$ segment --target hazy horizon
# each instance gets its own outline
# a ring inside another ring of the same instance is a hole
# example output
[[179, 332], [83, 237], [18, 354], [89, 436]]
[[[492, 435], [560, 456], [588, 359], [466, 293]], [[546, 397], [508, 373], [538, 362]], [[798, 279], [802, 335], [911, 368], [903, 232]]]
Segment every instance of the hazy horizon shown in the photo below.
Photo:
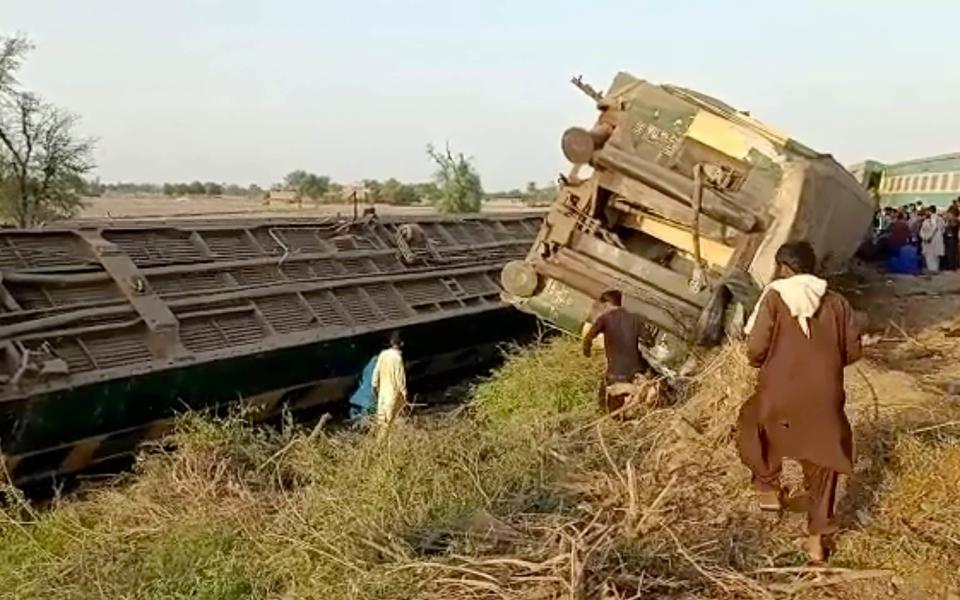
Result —
[[424, 151], [428, 142], [473, 156], [488, 191], [522, 188], [527, 181], [548, 182], [568, 168], [559, 151], [559, 135], [570, 125], [590, 125], [597, 115], [590, 101], [568, 83], [575, 74], [604, 89], [619, 69], [653, 81], [675, 83], [714, 95], [846, 164], [869, 158], [894, 161], [960, 150], [960, 121], [949, 116], [960, 94], [960, 74], [946, 62], [960, 46], [954, 31], [960, 17], [960, 3], [926, 1], [895, 7], [867, 1], [786, 3], [632, 2], [488, 2], [464, 4], [432, 0], [331, 2], [173, 1], [154, 4], [99, 0], [84, 3], [38, 0], [28, 3], [0, 0], [0, 34], [25, 33], [36, 46], [19, 77], [24, 87], [81, 116], [80, 132], [98, 138], [95, 175], [106, 181], [155, 182], [202, 180], [268, 186], [293, 169], [305, 169], [345, 183], [367, 178], [424, 181], [434, 170]]

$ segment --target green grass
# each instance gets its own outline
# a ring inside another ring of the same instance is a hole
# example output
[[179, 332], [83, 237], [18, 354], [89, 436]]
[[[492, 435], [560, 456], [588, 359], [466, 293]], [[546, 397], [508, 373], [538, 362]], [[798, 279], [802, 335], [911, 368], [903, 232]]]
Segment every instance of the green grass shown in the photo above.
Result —
[[[561, 339], [512, 357], [498, 373], [472, 391], [472, 403], [455, 415], [405, 422], [384, 439], [346, 431], [314, 435], [290, 425], [281, 431], [250, 427], [237, 418], [214, 422], [193, 416], [178, 427], [176, 452], [150, 451], [140, 460], [136, 472], [117, 485], [95, 488], [38, 511], [14, 502], [0, 516], [0, 598], [35, 599], [194, 599], [217, 600], [285, 598], [408, 600], [601, 597], [628, 597], [639, 588], [650, 597], [691, 596], [707, 598], [754, 597], [768, 581], [753, 574], [758, 567], [797, 565], [799, 558], [790, 540], [802, 520], [771, 521], [753, 510], [744, 472], [729, 441], [736, 408], [750, 388], [753, 376], [734, 347], [717, 355], [684, 405], [653, 410], [626, 424], [604, 419], [596, 413], [596, 391], [603, 358], [584, 359], [575, 340]], [[893, 451], [889, 461], [874, 461], [876, 502], [866, 507], [874, 521], [841, 537], [837, 560], [852, 568], [892, 568], [907, 579], [927, 579], [930, 591], [958, 580], [953, 574], [932, 573], [957, 566], [954, 539], [960, 539], [955, 503], [960, 445], [953, 439], [899, 433], [895, 444], [878, 444], [876, 452]], [[863, 588], [834, 587], [837, 598], [874, 597], [870, 582]], [[852, 411], [869, 402], [863, 390], [851, 390]], [[935, 507], [918, 511], [917, 498], [928, 493]]]

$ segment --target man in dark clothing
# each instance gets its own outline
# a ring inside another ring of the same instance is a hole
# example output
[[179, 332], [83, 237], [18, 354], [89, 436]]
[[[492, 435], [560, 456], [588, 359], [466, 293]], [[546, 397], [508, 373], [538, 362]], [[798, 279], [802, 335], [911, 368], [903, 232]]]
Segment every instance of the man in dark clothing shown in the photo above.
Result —
[[944, 213], [945, 228], [944, 233], [944, 255], [942, 259], [942, 270], [957, 270], [960, 266], [960, 236], [960, 210], [954, 202]]
[[819, 562], [825, 559], [823, 536], [835, 533], [834, 507], [838, 473], [850, 474], [853, 462], [851, 427], [844, 413], [845, 398], [843, 368], [861, 358], [861, 346], [851, 307], [841, 295], [827, 290], [827, 282], [811, 274], [816, 264], [815, 254], [809, 244], [803, 242], [783, 245], [775, 255], [782, 276], [767, 287], [747, 325], [747, 354], [751, 365], [760, 368], [756, 390], [739, 414], [737, 444], [741, 459], [750, 468], [762, 508], [780, 510], [783, 493], [780, 486], [781, 459], [792, 458], [801, 464], [809, 500], [807, 551], [812, 561]]
[[904, 214], [897, 212], [892, 217], [888, 230], [887, 244], [890, 255], [896, 255], [900, 248], [908, 244], [910, 240], [910, 228]]
[[626, 396], [621, 393], [611, 393], [610, 387], [619, 384], [632, 384], [637, 376], [645, 369], [645, 362], [639, 353], [639, 342], [640, 334], [637, 319], [622, 306], [622, 293], [616, 290], [609, 290], [600, 295], [600, 301], [603, 307], [601, 313], [583, 336], [583, 354], [590, 357], [593, 340], [602, 333], [607, 365], [604, 383], [605, 391], [601, 393], [603, 409], [611, 412], [622, 408]]

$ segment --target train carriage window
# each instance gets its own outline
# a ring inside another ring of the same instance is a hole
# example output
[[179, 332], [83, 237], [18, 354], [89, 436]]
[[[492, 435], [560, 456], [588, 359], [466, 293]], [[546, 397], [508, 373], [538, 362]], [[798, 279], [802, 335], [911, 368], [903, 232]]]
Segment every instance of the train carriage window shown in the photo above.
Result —
[[897, 192], [901, 191], [903, 186], [903, 178], [904, 177], [898, 176], [894, 178], [894, 191]]
[[940, 175], [940, 184], [939, 189], [942, 191], [946, 191], [948, 188], [948, 180], [949, 176], [946, 172]]
[[952, 175], [952, 180], [951, 191], [958, 191], [960, 188], [960, 172], [954, 172]]
[[914, 175], [910, 177], [909, 182], [909, 191], [914, 192], [912, 191], [917, 191], [918, 187], [918, 177]]
[[920, 179], [919, 191], [923, 192], [927, 190], [928, 186], [928, 175], [923, 175]]

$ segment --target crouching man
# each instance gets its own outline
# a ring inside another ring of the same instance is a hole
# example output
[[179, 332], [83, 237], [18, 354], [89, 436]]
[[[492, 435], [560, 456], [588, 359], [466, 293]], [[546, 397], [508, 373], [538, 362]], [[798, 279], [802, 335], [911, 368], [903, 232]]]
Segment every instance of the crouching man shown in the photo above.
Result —
[[621, 414], [625, 404], [651, 401], [656, 395], [656, 385], [642, 379], [643, 374], [647, 369], [647, 365], [639, 350], [640, 336], [639, 325], [634, 315], [622, 307], [622, 294], [617, 290], [609, 290], [602, 293], [599, 299], [602, 305], [600, 314], [585, 333], [582, 340], [583, 354], [589, 358], [594, 339], [602, 334], [607, 364], [603, 387], [600, 392], [601, 410]]
[[816, 262], [814, 251], [807, 242], [784, 244], [775, 255], [780, 277], [766, 288], [747, 324], [747, 354], [751, 365], [760, 369], [755, 393], [743, 406], [739, 415], [737, 444], [741, 460], [751, 469], [753, 482], [763, 509], [780, 510], [785, 495], [780, 485], [782, 458], [796, 459], [802, 467], [805, 487], [809, 498], [807, 552], [814, 563], [826, 560], [824, 537], [835, 532], [834, 509], [838, 475], [851, 473], [853, 460], [851, 427], [844, 412], [844, 367], [861, 358], [861, 346], [851, 307], [841, 295], [827, 290], [827, 282], [813, 275]]

